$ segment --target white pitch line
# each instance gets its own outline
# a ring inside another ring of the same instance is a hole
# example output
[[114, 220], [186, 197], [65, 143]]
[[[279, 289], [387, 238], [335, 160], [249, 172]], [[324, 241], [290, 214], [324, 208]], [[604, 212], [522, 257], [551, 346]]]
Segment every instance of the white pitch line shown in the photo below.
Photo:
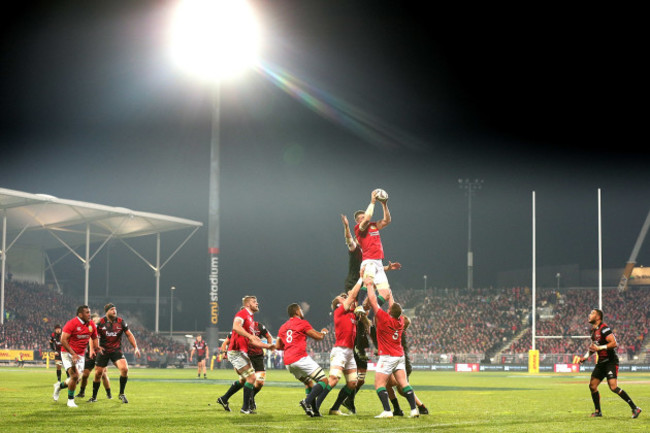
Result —
[[[437, 427], [452, 427], [477, 425], [482, 423], [477, 421], [476, 422], [468, 421], [470, 422], [446, 423], [440, 423], [430, 424], [428, 423], [420, 425], [406, 426], [397, 426], [392, 423], [386, 426], [392, 431], [403, 431], [420, 430], [423, 428], [431, 429]], [[365, 433], [369, 432], [376, 433], [376, 429], [360, 429], [350, 428], [346, 426], [346, 432], [359, 433]], [[307, 430], [324, 431], [322, 426], [301, 426], [300, 430]], [[287, 430], [286, 426], [265, 425], [265, 428], [281, 430]], [[259, 428], [259, 424], [238, 424], [238, 426]], [[335, 430], [339, 430], [336, 426]]]

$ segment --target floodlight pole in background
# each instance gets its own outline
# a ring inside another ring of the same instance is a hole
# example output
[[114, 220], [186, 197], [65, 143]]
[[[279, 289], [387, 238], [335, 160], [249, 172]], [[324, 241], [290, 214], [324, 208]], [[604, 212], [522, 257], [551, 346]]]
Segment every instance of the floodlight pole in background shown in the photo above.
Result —
[[218, 302], [219, 286], [218, 282], [219, 272], [219, 242], [220, 220], [219, 184], [220, 176], [220, 166], [219, 162], [220, 148], [220, 85], [218, 81], [213, 84], [212, 114], [211, 135], [210, 158], [209, 199], [208, 230], [209, 281], [210, 291], [209, 295], [210, 303], [210, 327], [215, 338], [218, 331], [218, 315], [219, 307]]
[[170, 337], [174, 336], [173, 335], [173, 308], [174, 310], [173, 303], [175, 287], [176, 286], [171, 286], [170, 293]]
[[472, 239], [472, 197], [475, 193], [477, 191], [481, 189], [484, 181], [481, 179], [459, 179], [458, 182], [461, 189], [465, 190], [468, 198], [468, 241], [467, 264], [467, 289], [473, 289], [473, 262]]

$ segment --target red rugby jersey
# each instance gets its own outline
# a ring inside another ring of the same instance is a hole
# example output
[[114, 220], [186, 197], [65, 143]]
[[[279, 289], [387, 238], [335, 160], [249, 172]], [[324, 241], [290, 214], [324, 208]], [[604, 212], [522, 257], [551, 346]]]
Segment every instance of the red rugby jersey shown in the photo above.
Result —
[[335, 342], [335, 346], [350, 348], [354, 348], [354, 344], [356, 336], [356, 316], [353, 311], [346, 311], [342, 304], [335, 309], [334, 314]]
[[[72, 350], [82, 357], [90, 340], [97, 338], [97, 330], [94, 322], [92, 321], [85, 323], [77, 316], [66, 323], [62, 330], [62, 333], [66, 333], [70, 335], [68, 343]], [[62, 345], [62, 352], [67, 352], [67, 350]]]
[[370, 259], [375, 260], [383, 260], [384, 256], [383, 248], [379, 231], [377, 227], [377, 222], [370, 222], [365, 231], [360, 231], [359, 224], [356, 225], [354, 229], [355, 235], [362, 250], [362, 259], [366, 260]]
[[[248, 344], [249, 340], [245, 337], [240, 335], [233, 330], [232, 335], [228, 349], [230, 351], [235, 351], [248, 352]], [[250, 334], [254, 334], [254, 325], [253, 314], [246, 308], [242, 308], [235, 316], [235, 318], [240, 317], [243, 321], [242, 328]]]
[[404, 327], [404, 320], [402, 315], [398, 320], [389, 315], [386, 311], [379, 309], [376, 313], [376, 325], [379, 355], [398, 356], [403, 356], [404, 352], [401, 343], [402, 334]]
[[309, 324], [309, 322], [296, 316], [294, 316], [282, 325], [278, 333], [278, 338], [282, 340], [285, 347], [283, 360], [285, 365], [291, 364], [306, 356], [307, 356], [306, 347], [307, 332], [314, 327]]

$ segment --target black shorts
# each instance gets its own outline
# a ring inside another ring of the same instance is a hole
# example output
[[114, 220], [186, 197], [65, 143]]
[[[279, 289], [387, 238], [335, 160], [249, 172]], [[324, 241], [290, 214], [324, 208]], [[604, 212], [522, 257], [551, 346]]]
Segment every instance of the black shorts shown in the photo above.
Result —
[[264, 355], [262, 354], [258, 354], [260, 355], [249, 355], [249, 358], [252, 366], [256, 372], [260, 372], [265, 371]]
[[205, 355], [197, 355], [197, 363], [199, 363], [205, 360]]
[[62, 361], [62, 360], [61, 356], [60, 351], [54, 351], [55, 355], [54, 357], [55, 361]]
[[354, 352], [354, 358], [357, 365], [357, 370], [362, 370], [367, 371], [368, 363], [368, 358], [364, 356], [364, 359], [360, 358], [356, 350]]
[[591, 375], [592, 378], [596, 378], [602, 381], [604, 378], [611, 379], [616, 379], [618, 375], [618, 370], [619, 366], [617, 362], [613, 361], [605, 361], [607, 362], [598, 363], [594, 368]]
[[96, 357], [95, 365], [99, 367], [105, 368], [108, 364], [109, 359], [114, 363], [119, 360], [125, 358], [121, 351], [116, 351], [112, 352], [105, 352], [102, 354], [98, 354]]
[[86, 356], [85, 358], [84, 365], [84, 370], [93, 370], [96, 364], [95, 359], [90, 358]]

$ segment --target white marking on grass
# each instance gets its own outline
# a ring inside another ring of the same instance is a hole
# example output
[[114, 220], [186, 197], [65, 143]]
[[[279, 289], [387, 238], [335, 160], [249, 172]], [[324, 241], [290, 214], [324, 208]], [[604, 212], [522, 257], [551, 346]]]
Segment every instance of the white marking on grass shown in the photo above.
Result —
[[542, 378], [546, 379], [551, 378], [551, 376], [543, 375], [545, 376], [537, 375], [508, 375], [507, 378]]
[[[417, 425], [401, 426], [396, 426], [395, 422], [387, 421], [377, 421], [380, 422], [388, 422], [387, 427], [391, 432], [396, 431], [401, 431], [422, 430], [422, 428], [451, 427], [478, 425], [485, 424], [481, 421], [471, 421], [451, 423], [429, 423], [423, 422]], [[350, 428], [350, 426], [346, 426], [345, 430], [349, 433], [365, 433], [369, 432], [376, 433], [376, 428], [361, 429], [357, 428]], [[300, 430], [326, 431], [322, 425], [316, 425], [314, 426], [301, 426]], [[267, 429], [286, 430], [287, 429], [286, 425], [270, 425], [267, 424], [263, 427]], [[238, 427], [260, 428], [259, 424], [237, 424]], [[339, 430], [340, 426], [328, 426], [335, 430]], [[398, 420], [402, 417], [396, 417], [392, 419]]]

